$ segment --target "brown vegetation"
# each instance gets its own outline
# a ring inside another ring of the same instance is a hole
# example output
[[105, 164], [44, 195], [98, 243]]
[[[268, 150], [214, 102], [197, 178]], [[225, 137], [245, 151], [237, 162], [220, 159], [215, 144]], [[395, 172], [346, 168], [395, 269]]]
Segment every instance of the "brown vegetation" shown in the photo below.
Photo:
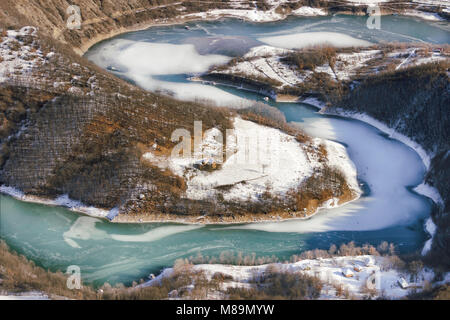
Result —
[[311, 48], [308, 48], [292, 52], [283, 57], [281, 61], [289, 65], [294, 66], [300, 70], [314, 70], [316, 67], [328, 63], [332, 69], [334, 66], [336, 55], [336, 50], [332, 47], [315, 47]]

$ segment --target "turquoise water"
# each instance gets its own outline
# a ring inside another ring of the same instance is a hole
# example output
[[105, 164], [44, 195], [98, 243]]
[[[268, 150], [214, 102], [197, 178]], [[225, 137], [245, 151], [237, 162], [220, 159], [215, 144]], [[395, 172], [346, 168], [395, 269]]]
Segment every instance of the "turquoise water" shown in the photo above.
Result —
[[[431, 209], [431, 200], [411, 192], [411, 188], [422, 181], [425, 169], [418, 155], [405, 145], [388, 138], [376, 129], [359, 121], [321, 115], [308, 105], [270, 102], [285, 114], [288, 120], [311, 134], [343, 143], [358, 170], [359, 178], [368, 191], [361, 199], [338, 209], [324, 210], [309, 220], [258, 224], [195, 226], [167, 223], [131, 224], [114, 224], [98, 219], [82, 216], [62, 208], [22, 202], [3, 195], [0, 196], [0, 237], [16, 250], [51, 270], [64, 270], [70, 265], [80, 266], [84, 281], [100, 284], [106, 281], [129, 283], [172, 264], [175, 259], [199, 254], [218, 257], [224, 251], [267, 257], [275, 256], [282, 260], [306, 250], [318, 248], [328, 249], [330, 245], [354, 241], [358, 244], [370, 243], [376, 245], [383, 241], [394, 242], [400, 252], [412, 252], [421, 249], [427, 237], [423, 230], [424, 219], [428, 217]], [[87, 57], [95, 61], [96, 55], [116, 40], [179, 44], [192, 43], [201, 57], [208, 54], [231, 55], [261, 44], [257, 39], [263, 36], [315, 31], [330, 31], [343, 33], [373, 42], [394, 40], [403, 41], [411, 40], [437, 43], [450, 42], [446, 23], [428, 24], [412, 18], [396, 17], [382, 17], [382, 32], [367, 30], [364, 17], [337, 16], [314, 18], [293, 18], [274, 23], [258, 24], [229, 19], [212, 22], [190, 22], [190, 31], [181, 26], [157, 27], [142, 31], [125, 34], [97, 45], [88, 52]], [[189, 83], [185, 73], [159, 71], [155, 74], [137, 80], [155, 77], [165, 85], [176, 86]], [[213, 88], [235, 98], [261, 101], [262, 97], [234, 89], [217, 87]], [[225, 40], [216, 45], [211, 45], [211, 37]], [[205, 86], [199, 86], [199, 90], [205, 90]], [[133, 81], [133, 75], [126, 74]]]

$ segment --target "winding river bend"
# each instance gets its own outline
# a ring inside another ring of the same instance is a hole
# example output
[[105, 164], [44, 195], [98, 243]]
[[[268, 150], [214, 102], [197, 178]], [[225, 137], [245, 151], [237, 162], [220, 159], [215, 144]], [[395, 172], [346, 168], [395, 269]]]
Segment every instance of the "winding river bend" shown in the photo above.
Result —
[[[80, 265], [84, 280], [95, 284], [123, 282], [127, 283], [159, 271], [178, 258], [198, 255], [218, 256], [225, 251], [240, 252], [244, 255], [275, 256], [283, 260], [308, 249], [320, 248], [328, 249], [330, 245], [354, 241], [358, 244], [369, 243], [376, 245], [383, 241], [394, 242], [401, 252], [411, 252], [420, 249], [427, 238], [422, 225], [431, 212], [431, 200], [413, 192], [412, 188], [421, 183], [425, 172], [425, 167], [416, 153], [400, 142], [390, 139], [376, 129], [363, 122], [318, 114], [316, 109], [305, 104], [283, 103], [272, 103], [286, 115], [287, 120], [299, 126], [312, 135], [337, 141], [345, 145], [351, 158], [357, 167], [360, 181], [366, 185], [368, 192], [360, 199], [338, 209], [323, 210], [309, 220], [295, 220], [272, 223], [203, 226], [166, 223], [132, 224], [114, 224], [93, 218], [79, 215], [63, 208], [23, 202], [1, 194], [0, 236], [14, 249], [46, 268], [64, 270], [70, 265]], [[98, 44], [86, 54], [87, 58], [105, 68], [115, 69], [117, 74], [147, 89], [171, 91], [177, 97], [187, 99], [208, 98], [219, 104], [232, 105], [244, 105], [263, 98], [258, 95], [229, 88], [208, 86], [188, 81], [188, 74], [205, 71], [211, 64], [227, 62], [231, 55], [244, 53], [252, 47], [276, 40], [282, 45], [288, 35], [304, 36], [313, 31], [325, 42], [332, 38], [344, 41], [422, 41], [436, 43], [449, 43], [450, 34], [446, 23], [428, 23], [411, 18], [399, 17], [382, 17], [382, 31], [366, 29], [364, 17], [336, 16], [313, 18], [292, 18], [279, 22], [258, 24], [231, 19], [208, 22], [191, 22], [186, 25], [155, 27], [142, 31], [125, 34]]]

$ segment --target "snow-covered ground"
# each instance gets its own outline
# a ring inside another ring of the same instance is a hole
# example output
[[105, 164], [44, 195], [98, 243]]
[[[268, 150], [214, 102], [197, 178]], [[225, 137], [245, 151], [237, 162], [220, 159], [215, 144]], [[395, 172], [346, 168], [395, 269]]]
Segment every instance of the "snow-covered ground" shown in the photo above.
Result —
[[333, 70], [328, 63], [318, 66], [314, 70], [314, 72], [319, 73], [326, 73], [333, 79], [337, 81], [346, 80], [350, 80], [351, 76], [355, 75], [359, 69], [367, 65], [367, 62], [379, 56], [381, 50], [364, 50], [359, 52], [345, 53], [341, 53], [336, 55], [336, 60]]
[[292, 11], [291, 14], [299, 16], [322, 16], [327, 15], [327, 13], [324, 9], [318, 8], [314, 8], [306, 6], [303, 6], [299, 8]]
[[380, 54], [381, 50], [364, 50], [359, 52], [343, 53], [337, 54], [335, 66], [335, 73], [339, 80], [347, 80], [356, 73], [356, 70], [367, 65], [367, 62], [375, 58]]
[[5, 37], [0, 36], [0, 83], [8, 80], [12, 76], [25, 76], [29, 75], [38, 63], [42, 63], [44, 59], [42, 52], [36, 47], [34, 41], [28, 44], [24, 43], [23, 37], [36, 37], [36, 28], [27, 26], [18, 31], [12, 30], [8, 30]]
[[[191, 157], [172, 157], [168, 159], [163, 159], [150, 152], [142, 156], [147, 160], [158, 165], [163, 166], [168, 163], [172, 171], [186, 178], [187, 186], [186, 197], [193, 199], [211, 199], [221, 194], [225, 200], [258, 200], [267, 189], [273, 194], [282, 196], [295, 187], [322, 167], [318, 153], [319, 146], [323, 144], [326, 148], [328, 165], [339, 169], [343, 172], [351, 189], [357, 194], [361, 194], [356, 177], [356, 169], [346, 153], [345, 147], [337, 143], [316, 138], [311, 143], [312, 149], [298, 141], [293, 137], [277, 129], [259, 125], [253, 122], [235, 118], [234, 123], [234, 132], [227, 135], [226, 160], [220, 168], [211, 172], [203, 171], [195, 168], [195, 164], [201, 161], [212, 163], [222, 156], [222, 144], [217, 142], [214, 138], [217, 134], [218, 129], [213, 129], [206, 133], [201, 148], [203, 152], [202, 156], [195, 154]], [[330, 207], [337, 206], [338, 201], [335, 199], [326, 205]], [[220, 187], [227, 187], [219, 191]]]
[[[232, 6], [237, 9], [213, 9], [206, 12], [196, 13], [185, 15], [184, 18], [216, 19], [222, 17], [228, 17], [239, 18], [254, 22], [271, 22], [286, 19], [287, 14], [276, 12], [277, 7], [286, 2], [282, 0], [280, 1], [271, 1], [267, 2], [273, 6], [267, 11], [259, 10], [255, 7], [250, 8], [247, 3], [237, 3]], [[327, 13], [324, 9], [318, 8], [314, 8], [307, 6], [303, 6], [289, 13], [292, 15], [301, 16], [320, 16], [327, 15]]]
[[258, 40], [271, 46], [288, 49], [297, 49], [314, 46], [327, 45], [339, 48], [348, 47], [362, 47], [371, 45], [371, 43], [365, 40], [355, 38], [345, 34], [334, 32], [307, 32], [303, 33], [300, 33], [257, 38]]
[[412, 2], [422, 5], [423, 7], [432, 6], [440, 6], [442, 7], [444, 12], [450, 12], [450, 1], [448, 0], [412, 0]]
[[[406, 296], [414, 290], [420, 290], [427, 282], [431, 283], [434, 279], [434, 272], [426, 268], [422, 269], [415, 277], [405, 271], [396, 270], [389, 257], [369, 255], [361, 256], [348, 256], [328, 258], [307, 259], [292, 263], [251, 266], [243, 266], [212, 264], [193, 265], [193, 271], [203, 271], [209, 280], [216, 272], [232, 278], [229, 280], [225, 280], [221, 289], [225, 290], [229, 287], [249, 288], [255, 286], [252, 282], [260, 277], [269, 270], [273, 272], [274, 270], [282, 272], [302, 273], [320, 278], [324, 284], [320, 299], [342, 299], [343, 296], [336, 296], [336, 288], [341, 287], [344, 291], [348, 291], [351, 297], [361, 299], [369, 295], [369, 289], [373, 292], [373, 298], [382, 297], [392, 299], [398, 299]], [[162, 278], [169, 276], [173, 273], [173, 268], [168, 268], [155, 278], [142, 285], [144, 287], [158, 284]], [[449, 273], [439, 284], [450, 282]], [[214, 293], [210, 298], [222, 297]]]
[[377, 5], [379, 3], [388, 2], [391, 0], [345, 0], [348, 2], [352, 3], [352, 4], [357, 6], [364, 5]]
[[19, 200], [26, 202], [40, 203], [41, 204], [56, 206], [62, 206], [67, 208], [75, 212], [83, 213], [90, 216], [95, 217], [106, 218], [111, 219], [115, 217], [118, 213], [118, 209], [114, 208], [110, 210], [101, 209], [86, 205], [78, 201], [70, 199], [67, 195], [62, 195], [54, 199], [47, 199], [38, 197], [31, 195], [26, 195], [21, 191], [15, 188], [8, 186], [2, 185], [0, 188], [0, 193], [6, 194], [11, 196]]
[[430, 218], [427, 219], [425, 223], [425, 230], [430, 234], [431, 238], [426, 241], [422, 250], [422, 255], [425, 255], [430, 251], [433, 239], [437, 229], [437, 227], [432, 220], [431, 216]]
[[445, 19], [444, 19], [437, 14], [438, 13], [425, 12], [417, 10], [405, 10], [403, 14], [407, 16], [411, 16], [420, 18], [424, 20], [431, 21], [445, 21]]

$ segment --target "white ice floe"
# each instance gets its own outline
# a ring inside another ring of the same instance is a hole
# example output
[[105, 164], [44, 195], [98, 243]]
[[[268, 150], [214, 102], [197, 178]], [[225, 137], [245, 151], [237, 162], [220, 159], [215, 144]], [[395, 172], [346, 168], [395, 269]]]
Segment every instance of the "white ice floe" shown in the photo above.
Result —
[[31, 195], [27, 195], [22, 192], [16, 188], [8, 186], [2, 185], [0, 188], [0, 192], [11, 196], [19, 200], [27, 202], [39, 203], [47, 205], [62, 206], [67, 208], [75, 212], [79, 212], [94, 217], [98, 217], [111, 219], [115, 217], [118, 213], [118, 209], [114, 208], [110, 210], [101, 209], [91, 206], [86, 205], [78, 201], [70, 199], [67, 195], [62, 195], [54, 199], [46, 199]]
[[[221, 194], [225, 200], [258, 200], [267, 189], [273, 194], [283, 196], [290, 190], [298, 185], [316, 170], [320, 170], [322, 165], [316, 151], [311, 151], [304, 145], [291, 136], [277, 129], [259, 125], [253, 122], [235, 118], [233, 134], [227, 137], [227, 147], [225, 161], [218, 169], [211, 171], [203, 171], [195, 168], [196, 163], [200, 160], [208, 162], [221, 157], [222, 148], [213, 137], [218, 133], [214, 131], [207, 132], [200, 148], [203, 152], [203, 158], [196, 154], [192, 157], [174, 157], [167, 159], [158, 157], [150, 152], [143, 155], [144, 159], [160, 166], [168, 166], [175, 173], [186, 178], [187, 182], [186, 198], [195, 199], [211, 199]], [[317, 138], [312, 141], [312, 147], [317, 150], [322, 143], [326, 148], [328, 165], [336, 168], [343, 172], [350, 187], [356, 194], [360, 193], [355, 167], [349, 158], [344, 147], [337, 143]], [[323, 205], [329, 207], [337, 206], [336, 198]], [[222, 163], [219, 159], [218, 163]]]
[[[426, 152], [423, 147], [409, 138], [399, 133], [394, 129], [389, 127], [385, 124], [367, 115], [368, 114], [355, 113], [342, 110], [338, 110], [338, 114], [351, 118], [360, 120], [369, 124], [375, 127], [381, 131], [387, 134], [392, 138], [401, 142], [413, 149], [420, 157], [427, 170], [429, 170], [431, 158], [431, 155]], [[414, 189], [416, 192], [432, 199], [436, 204], [440, 205], [444, 204], [442, 198], [437, 189], [426, 184], [427, 183], [422, 183]], [[431, 239], [427, 240], [421, 253], [424, 255], [430, 250], [436, 228], [431, 218], [428, 218], [425, 227], [426, 231], [433, 237]]]
[[[158, 79], [157, 76], [162, 75], [189, 74], [197, 74], [205, 72], [214, 65], [220, 65], [228, 62], [230, 58], [222, 55], [200, 55], [192, 44], [183, 44], [151, 43], [116, 39], [99, 48], [91, 50], [86, 57], [101, 67], [121, 74], [134, 81], [141, 87], [150, 91], [159, 91], [170, 94], [179, 99], [193, 101], [205, 101], [225, 106], [239, 107], [248, 106], [251, 101], [236, 96], [213, 86], [199, 83], [172, 82]], [[210, 98], [214, 96], [214, 102]]]

